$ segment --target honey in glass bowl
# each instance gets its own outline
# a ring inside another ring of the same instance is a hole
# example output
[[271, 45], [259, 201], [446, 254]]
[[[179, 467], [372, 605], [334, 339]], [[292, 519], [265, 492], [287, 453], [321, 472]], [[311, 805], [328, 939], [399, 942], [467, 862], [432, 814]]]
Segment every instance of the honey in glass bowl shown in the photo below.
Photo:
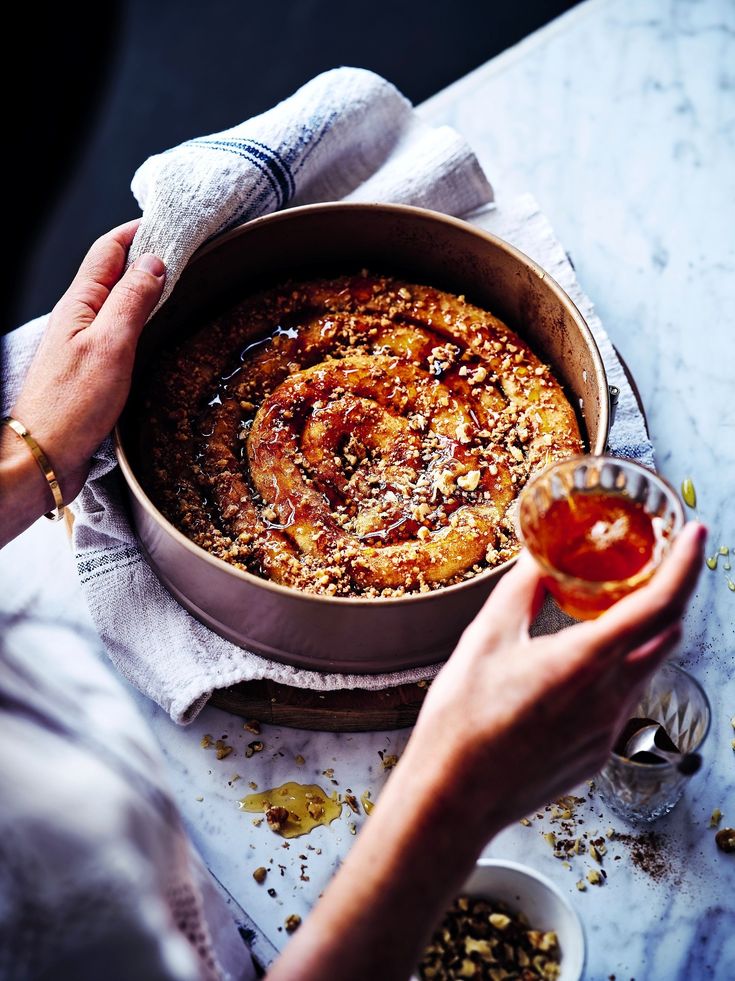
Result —
[[583, 456], [550, 466], [527, 485], [519, 499], [519, 530], [521, 539], [545, 572], [544, 583], [562, 610], [578, 619], [594, 619], [627, 594], [642, 586], [651, 578], [684, 522], [683, 508], [675, 491], [658, 475], [631, 461], [610, 457]]

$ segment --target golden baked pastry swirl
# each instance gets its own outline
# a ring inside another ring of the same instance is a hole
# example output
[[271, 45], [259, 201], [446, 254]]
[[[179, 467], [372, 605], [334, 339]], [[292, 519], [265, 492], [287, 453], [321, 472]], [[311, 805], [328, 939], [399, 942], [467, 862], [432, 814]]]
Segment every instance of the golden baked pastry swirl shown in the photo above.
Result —
[[289, 586], [336, 595], [399, 595], [408, 590], [425, 590], [465, 579], [511, 556], [517, 547], [507, 511], [533, 470], [582, 449], [575, 415], [553, 375], [520, 338], [489, 313], [436, 289], [365, 274], [289, 285], [249, 299], [207, 327], [165, 360], [154, 376], [149, 403], [153, 463], [152, 494], [167, 515], [197, 543], [230, 562]]

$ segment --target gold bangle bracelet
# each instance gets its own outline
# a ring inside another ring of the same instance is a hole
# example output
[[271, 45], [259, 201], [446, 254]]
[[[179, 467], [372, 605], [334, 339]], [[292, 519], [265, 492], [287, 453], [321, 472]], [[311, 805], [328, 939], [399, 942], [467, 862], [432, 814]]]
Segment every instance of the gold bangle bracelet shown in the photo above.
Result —
[[51, 490], [55, 505], [55, 509], [43, 515], [50, 520], [57, 521], [63, 517], [65, 507], [59, 483], [54, 471], [46, 455], [39, 444], [22, 423], [10, 416], [6, 416], [0, 419], [0, 425], [6, 425], [14, 431], [27, 445]]

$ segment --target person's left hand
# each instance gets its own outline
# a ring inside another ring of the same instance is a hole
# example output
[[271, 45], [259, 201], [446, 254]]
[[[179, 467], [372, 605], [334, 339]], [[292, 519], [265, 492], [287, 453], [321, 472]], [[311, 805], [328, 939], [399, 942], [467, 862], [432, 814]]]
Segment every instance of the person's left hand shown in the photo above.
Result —
[[[72, 284], [51, 313], [48, 326], [11, 415], [22, 422], [43, 448], [55, 471], [66, 504], [78, 494], [86, 478], [92, 454], [114, 426], [129, 393], [135, 350], [140, 333], [161, 295], [165, 278], [165, 264], [154, 255], [143, 255], [124, 273], [127, 254], [139, 223], [137, 219], [115, 229], [98, 239], [86, 256]], [[6, 431], [2, 449], [27, 459], [28, 450], [17, 437]], [[32, 471], [34, 479], [43, 483], [43, 476]], [[53, 503], [46, 488], [46, 503], [50, 508]]]

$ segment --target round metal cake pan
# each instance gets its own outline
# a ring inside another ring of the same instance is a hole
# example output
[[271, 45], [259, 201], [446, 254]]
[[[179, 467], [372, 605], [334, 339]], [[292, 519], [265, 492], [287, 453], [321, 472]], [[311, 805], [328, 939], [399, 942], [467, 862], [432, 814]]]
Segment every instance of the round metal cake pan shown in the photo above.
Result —
[[133, 521], [150, 564], [171, 594], [199, 620], [237, 645], [287, 663], [324, 672], [368, 673], [400, 670], [436, 662], [448, 656], [463, 630], [512, 562], [487, 571], [473, 579], [428, 593], [383, 599], [316, 596], [270, 582], [226, 564], [192, 543], [159, 513], [141, 485], [146, 442], [136, 418], [141, 379], [161, 348], [177, 341], [240, 298], [290, 278], [337, 274], [366, 268], [465, 295], [468, 301], [491, 310], [528, 341], [537, 354], [552, 365], [578, 415], [582, 434], [590, 452], [602, 453], [607, 440], [610, 401], [604, 367], [592, 333], [572, 301], [544, 270], [509, 244], [460, 220], [413, 207], [363, 204], [324, 204], [292, 209], [244, 224], [204, 247], [193, 257], [167, 303], [146, 327], [139, 349], [131, 397], [115, 433], [118, 460], [129, 491]]

